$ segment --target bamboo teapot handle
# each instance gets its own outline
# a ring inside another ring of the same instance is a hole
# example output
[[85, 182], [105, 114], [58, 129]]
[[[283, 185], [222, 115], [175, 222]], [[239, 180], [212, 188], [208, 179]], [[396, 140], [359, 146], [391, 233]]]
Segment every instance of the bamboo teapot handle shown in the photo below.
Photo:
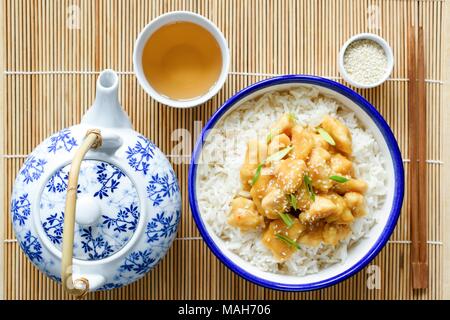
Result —
[[61, 276], [63, 287], [67, 292], [74, 295], [81, 300], [89, 291], [89, 281], [85, 278], [72, 279], [73, 271], [72, 265], [73, 257], [74, 229], [75, 227], [75, 215], [77, 195], [78, 180], [81, 164], [87, 152], [91, 149], [96, 149], [102, 145], [102, 137], [99, 129], [90, 129], [87, 133], [83, 142], [75, 154], [71, 164], [68, 182], [67, 192], [65, 206], [62, 253], [62, 257]]

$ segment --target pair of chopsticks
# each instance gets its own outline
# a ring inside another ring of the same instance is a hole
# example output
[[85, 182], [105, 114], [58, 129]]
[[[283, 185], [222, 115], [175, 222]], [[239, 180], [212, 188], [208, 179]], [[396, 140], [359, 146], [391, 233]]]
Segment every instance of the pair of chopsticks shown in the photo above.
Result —
[[415, 27], [411, 25], [408, 32], [408, 94], [409, 128], [410, 176], [409, 192], [410, 204], [411, 232], [411, 268], [412, 284], [414, 289], [422, 289], [428, 287], [428, 265], [427, 242], [427, 186], [426, 163], [426, 104], [425, 71], [423, 29], [420, 25], [418, 29], [418, 43], [416, 46], [416, 38]]

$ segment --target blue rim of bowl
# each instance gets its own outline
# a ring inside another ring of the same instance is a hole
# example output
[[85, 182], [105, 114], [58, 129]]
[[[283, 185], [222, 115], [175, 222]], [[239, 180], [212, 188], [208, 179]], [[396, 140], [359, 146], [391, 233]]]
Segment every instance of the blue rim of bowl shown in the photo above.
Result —
[[[307, 291], [319, 289], [334, 285], [350, 277], [359, 271], [372, 261], [386, 244], [396, 225], [401, 210], [404, 192], [404, 172], [401, 154], [396, 140], [389, 126], [377, 110], [363, 97], [346, 86], [331, 80], [315, 76], [303, 75], [285, 75], [260, 81], [240, 91], [223, 104], [214, 114], [204, 127], [194, 149], [189, 170], [188, 181], [189, 202], [195, 222], [205, 242], [215, 255], [231, 270], [247, 280], [267, 288], [286, 291]], [[395, 181], [393, 204], [386, 225], [377, 241], [370, 249], [367, 254], [350, 268], [339, 274], [324, 280], [305, 284], [289, 284], [272, 281], [253, 275], [227, 257], [215, 243], [208, 232], [200, 215], [196, 195], [196, 186], [197, 160], [208, 132], [227, 111], [242, 99], [255, 92], [268, 87], [287, 83], [310, 84], [328, 88], [350, 99], [365, 111], [375, 123], [385, 139], [393, 162]]]

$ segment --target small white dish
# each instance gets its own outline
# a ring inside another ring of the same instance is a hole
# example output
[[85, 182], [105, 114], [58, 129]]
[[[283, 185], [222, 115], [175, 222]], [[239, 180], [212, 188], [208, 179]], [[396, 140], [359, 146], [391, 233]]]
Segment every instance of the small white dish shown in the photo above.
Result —
[[[222, 87], [228, 75], [230, 60], [230, 56], [228, 46], [225, 37], [215, 24], [206, 18], [193, 12], [183, 11], [174, 11], [162, 15], [153, 20], [148, 24], [144, 28], [139, 35], [135, 43], [133, 58], [134, 71], [139, 83], [143, 88], [151, 97], [159, 102], [172, 107], [181, 108], [187, 108], [199, 105], [207, 101], [215, 95]], [[197, 98], [188, 100], [176, 100], [160, 94], [151, 86], [144, 74], [142, 63], [142, 55], [144, 47], [152, 34], [161, 27], [176, 22], [189, 22], [197, 24], [207, 30], [216, 40], [220, 48], [222, 56], [222, 68], [221, 73], [217, 81], [211, 89], [203, 95]]]
[[[350, 39], [345, 42], [340, 51], [338, 59], [339, 69], [340, 73], [345, 80], [353, 86], [359, 88], [367, 89], [376, 87], [380, 85], [386, 81], [390, 76], [392, 72], [394, 64], [394, 59], [392, 50], [388, 43], [384, 39], [379, 36], [375, 34], [369, 33], [361, 33], [351, 37]], [[349, 45], [359, 40], [371, 40], [375, 42], [380, 45], [383, 49], [386, 55], [387, 59], [387, 67], [384, 75], [379, 81], [369, 84], [365, 84], [359, 83], [349, 75], [345, 68], [344, 63], [344, 55]]]

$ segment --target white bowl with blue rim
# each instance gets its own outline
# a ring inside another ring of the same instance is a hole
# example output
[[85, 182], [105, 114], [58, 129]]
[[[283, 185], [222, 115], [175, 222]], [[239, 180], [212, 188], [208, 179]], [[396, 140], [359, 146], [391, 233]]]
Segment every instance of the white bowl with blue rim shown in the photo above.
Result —
[[176, 175], [164, 154], [148, 139], [132, 129], [131, 122], [119, 103], [118, 96], [119, 78], [113, 70], [104, 70], [97, 79], [97, 90], [95, 102], [83, 117], [80, 124], [61, 130], [45, 140], [29, 155], [16, 177], [11, 200], [11, 217], [18, 243], [32, 263], [53, 280], [61, 282], [63, 251], [62, 246], [65, 231], [66, 195], [68, 191], [69, 171], [75, 154], [82, 144], [87, 133], [94, 128], [98, 130], [102, 140], [101, 146], [88, 152], [82, 161], [77, 187], [71, 275], [74, 284], [63, 283], [64, 288], [70, 292], [77, 279], [83, 280], [84, 285], [75, 294], [122, 287], [141, 278], [165, 256], [175, 237], [181, 214], [181, 197]]
[[[368, 101], [351, 89], [334, 81], [314, 76], [300, 75], [286, 75], [265, 80], [252, 85], [237, 93], [220, 107], [204, 127], [201, 136], [198, 140], [192, 156], [189, 174], [189, 200], [193, 216], [202, 237], [214, 254], [230, 269], [242, 277], [256, 284], [272, 289], [291, 291], [308, 291], [327, 287], [338, 283], [352, 276], [371, 262], [385, 245], [394, 229], [400, 214], [404, 192], [404, 172], [401, 154], [396, 140], [389, 126], [380, 114]], [[321, 270], [317, 273], [303, 276], [282, 275], [263, 271], [237, 255], [226, 248], [225, 243], [215, 234], [210, 226], [204, 221], [197, 202], [197, 184], [201, 183], [197, 178], [197, 162], [201, 157], [202, 147], [204, 142], [218, 121], [225, 117], [245, 102], [268, 92], [288, 89], [296, 86], [309, 86], [317, 88], [320, 93], [338, 100], [347, 108], [354, 112], [361, 124], [372, 133], [378, 144], [382, 153], [386, 159], [387, 197], [383, 206], [377, 214], [377, 222], [371, 229], [366, 236], [350, 248], [346, 260]]]

